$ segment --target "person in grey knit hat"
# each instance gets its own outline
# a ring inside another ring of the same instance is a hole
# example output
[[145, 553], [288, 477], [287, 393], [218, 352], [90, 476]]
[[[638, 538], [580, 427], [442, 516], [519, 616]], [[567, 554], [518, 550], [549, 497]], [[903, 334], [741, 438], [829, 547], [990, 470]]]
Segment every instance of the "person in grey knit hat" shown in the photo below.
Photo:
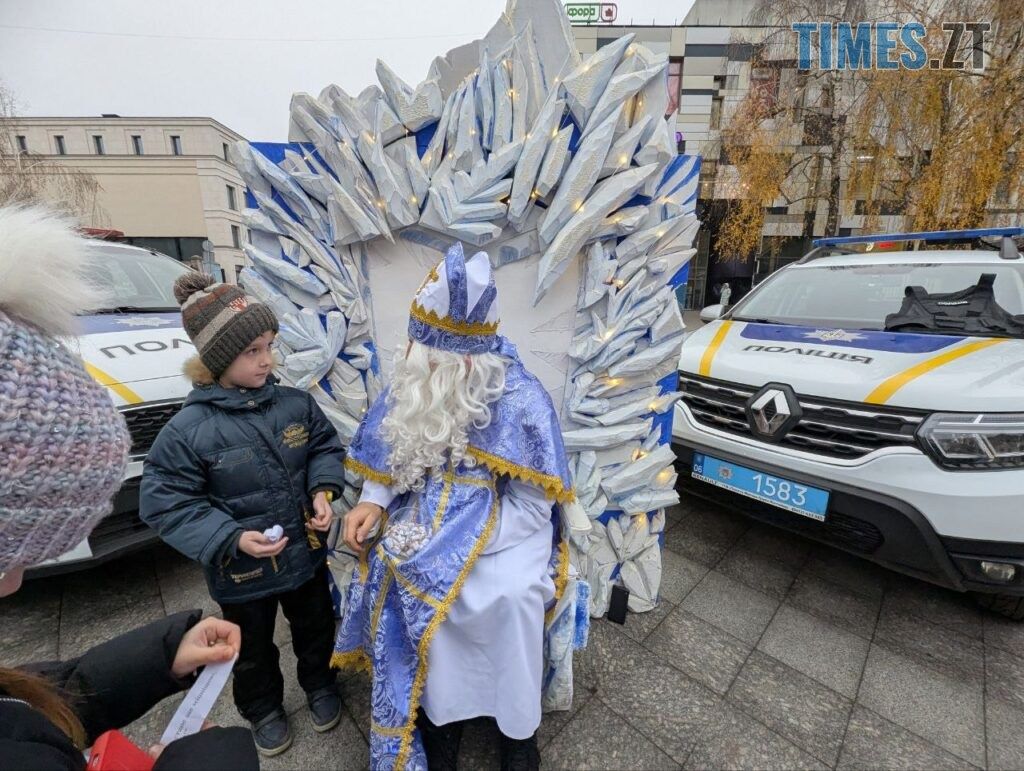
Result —
[[59, 338], [73, 336], [76, 313], [101, 304], [101, 294], [84, 276], [89, 256], [88, 241], [77, 234], [68, 221], [43, 208], [0, 207], [0, 554], [0, 595], [18, 589], [24, 569], [61, 555], [79, 544], [112, 508], [112, 499], [122, 482], [130, 441], [126, 425], [105, 389], [87, 374], [80, 359]]
[[[78, 234], [70, 220], [42, 207], [0, 206], [0, 599], [19, 590], [25, 569], [65, 553], [82, 541], [110, 510], [127, 464], [130, 441], [126, 424], [107, 391], [87, 374], [80, 358], [63, 342], [75, 334], [75, 315], [103, 305], [103, 293], [88, 281], [89, 241]], [[241, 646], [238, 625], [213, 617], [201, 620], [201, 612], [188, 610], [99, 644], [72, 661], [33, 664], [23, 669], [0, 666], [0, 767], [85, 770], [83, 750], [107, 730], [124, 727], [150, 710], [157, 702], [191, 685], [195, 671], [205, 665], [231, 659]], [[251, 736], [240, 728], [217, 728], [151, 748], [155, 771], [207, 768], [257, 769], [259, 765]]]

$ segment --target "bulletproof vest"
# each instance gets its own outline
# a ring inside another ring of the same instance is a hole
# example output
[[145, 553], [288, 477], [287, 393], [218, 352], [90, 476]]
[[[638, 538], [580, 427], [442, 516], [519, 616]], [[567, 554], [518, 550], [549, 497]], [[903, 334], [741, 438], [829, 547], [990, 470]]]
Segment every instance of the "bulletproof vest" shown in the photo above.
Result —
[[995, 273], [982, 274], [977, 284], [957, 292], [942, 294], [930, 294], [921, 286], [906, 286], [904, 302], [899, 312], [886, 316], [885, 330], [896, 331], [947, 332], [951, 334], [997, 334], [1017, 336], [1024, 336], [1024, 315], [1013, 315], [997, 304], [993, 290]]

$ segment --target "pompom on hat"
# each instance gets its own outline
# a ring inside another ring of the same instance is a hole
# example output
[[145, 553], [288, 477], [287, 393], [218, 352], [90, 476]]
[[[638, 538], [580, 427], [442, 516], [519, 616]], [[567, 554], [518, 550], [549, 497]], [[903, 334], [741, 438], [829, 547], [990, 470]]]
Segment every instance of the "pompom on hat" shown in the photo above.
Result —
[[410, 338], [430, 347], [461, 354], [476, 354], [496, 351], [500, 346], [497, 292], [488, 255], [484, 252], [479, 252], [469, 259], [465, 259], [462, 244], [457, 242], [448, 251], [442, 261], [430, 271], [417, 291], [412, 303], [408, 332]]
[[100, 292], [85, 278], [91, 243], [76, 233], [70, 220], [41, 207], [0, 207], [0, 573], [15, 567], [30, 567], [65, 553], [79, 544], [112, 509], [112, 499], [122, 483], [130, 441], [125, 421], [115, 407], [109, 393], [87, 373], [81, 360], [58, 338], [75, 335], [75, 315], [100, 305]]
[[252, 342], [267, 331], [278, 332], [278, 319], [267, 305], [249, 300], [241, 288], [232, 284], [218, 283], [212, 276], [191, 272], [180, 276], [174, 286], [174, 294], [182, 308], [183, 327], [195, 346], [200, 359], [214, 377], [219, 377]]

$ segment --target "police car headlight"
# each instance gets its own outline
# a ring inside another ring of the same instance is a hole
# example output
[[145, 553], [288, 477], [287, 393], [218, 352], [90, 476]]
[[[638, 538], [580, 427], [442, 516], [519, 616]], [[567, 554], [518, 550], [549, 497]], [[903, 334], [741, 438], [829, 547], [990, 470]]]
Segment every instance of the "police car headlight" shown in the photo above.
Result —
[[930, 416], [919, 430], [919, 436], [928, 452], [943, 467], [961, 470], [1007, 469], [1024, 467], [1024, 414], [1017, 413], [964, 414], [960, 413], [937, 413]]

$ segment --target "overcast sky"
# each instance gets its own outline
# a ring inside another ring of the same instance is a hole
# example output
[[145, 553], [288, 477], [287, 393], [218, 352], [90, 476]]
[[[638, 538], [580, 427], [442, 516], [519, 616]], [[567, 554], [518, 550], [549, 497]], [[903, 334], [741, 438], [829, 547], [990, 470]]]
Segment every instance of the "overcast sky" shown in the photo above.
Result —
[[[354, 95], [375, 81], [375, 59], [384, 59], [405, 81], [415, 84], [423, 78], [434, 56], [486, 34], [504, 8], [505, 0], [287, 0], [0, 0], [0, 80], [14, 93], [21, 115], [74, 116], [112, 113], [128, 116], [211, 116], [252, 140], [285, 141], [290, 94], [300, 90], [315, 94], [334, 81]], [[619, 0], [619, 23], [672, 24], [682, 19], [694, 0]]]

